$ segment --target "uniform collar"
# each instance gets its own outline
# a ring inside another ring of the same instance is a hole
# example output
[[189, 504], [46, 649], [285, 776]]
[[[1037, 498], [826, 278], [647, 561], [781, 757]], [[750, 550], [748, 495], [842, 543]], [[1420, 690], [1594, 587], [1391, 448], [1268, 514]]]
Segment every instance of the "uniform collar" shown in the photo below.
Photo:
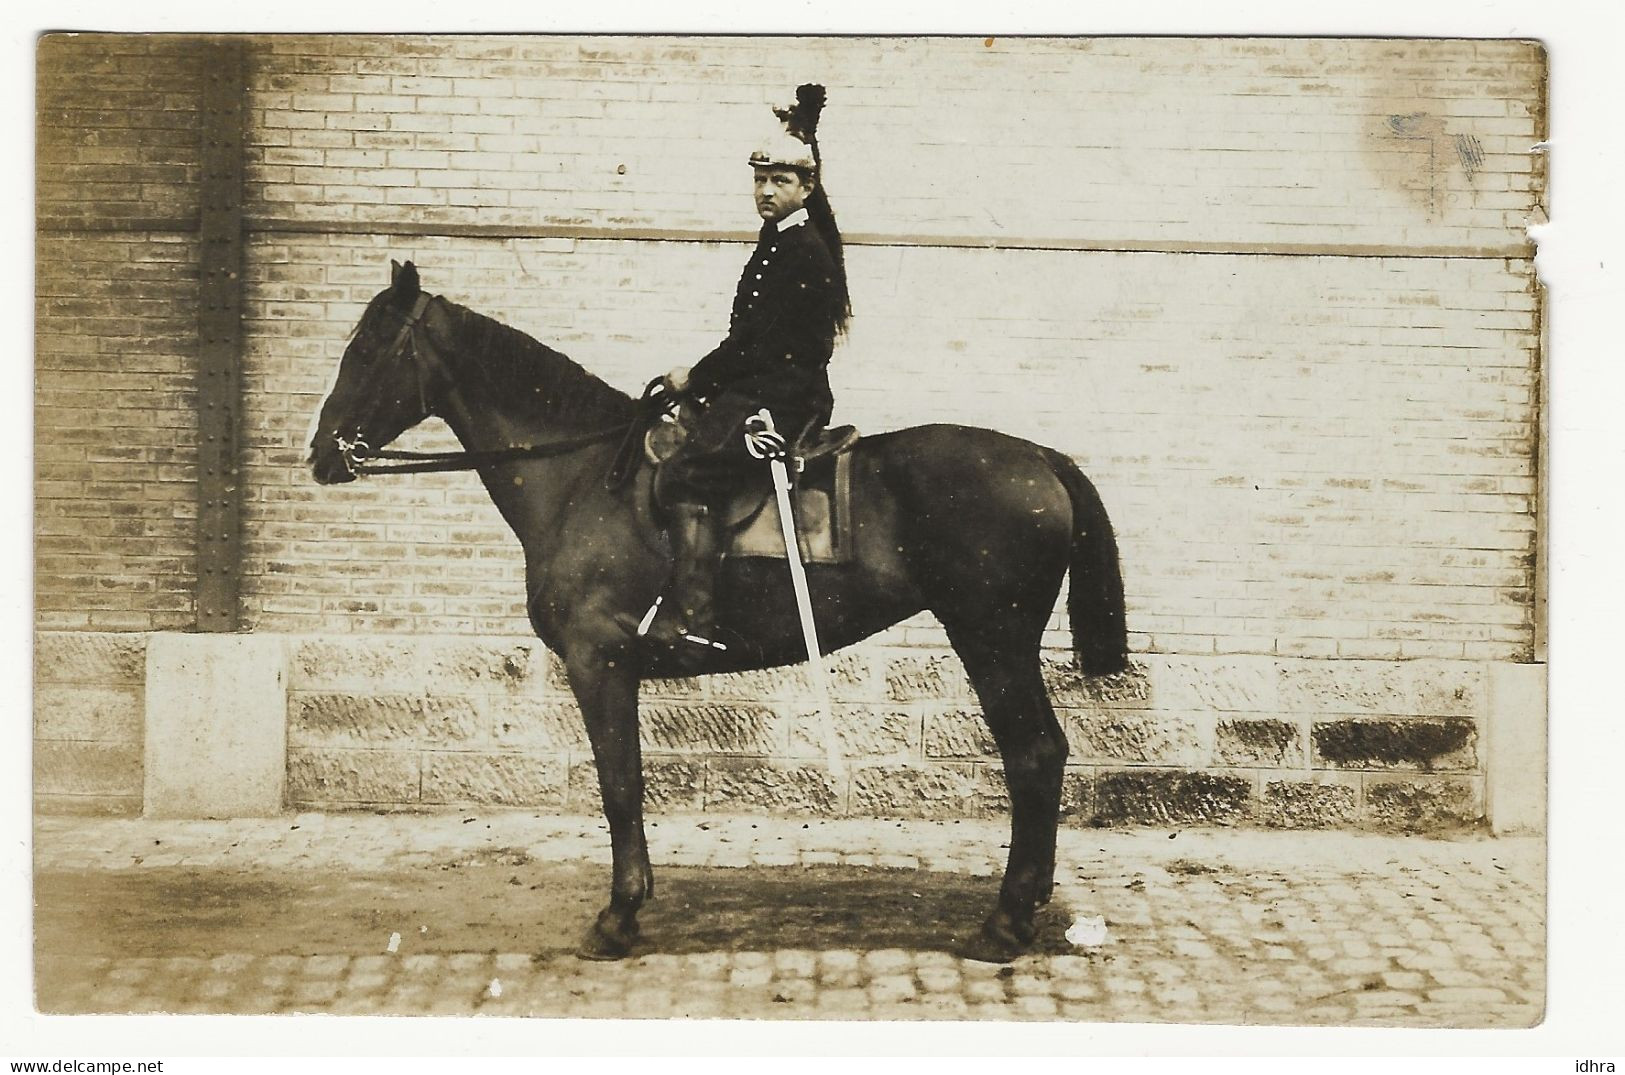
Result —
[[810, 219], [806, 207], [800, 207], [775, 223], [777, 230], [782, 233], [792, 227], [804, 224]]

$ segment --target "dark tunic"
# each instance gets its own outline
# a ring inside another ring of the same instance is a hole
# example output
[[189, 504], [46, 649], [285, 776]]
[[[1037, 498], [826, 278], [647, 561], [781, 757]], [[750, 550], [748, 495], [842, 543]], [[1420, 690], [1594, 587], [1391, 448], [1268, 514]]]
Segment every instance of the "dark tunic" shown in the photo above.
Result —
[[745, 419], [765, 406], [773, 416], [776, 428], [792, 440], [811, 423], [827, 421], [833, 404], [827, 372], [834, 342], [839, 299], [833, 257], [814, 226], [805, 217], [780, 231], [777, 223], [766, 223], [736, 290], [727, 338], [689, 371], [689, 392], [709, 401], [684, 446], [663, 468], [660, 494], [667, 500], [715, 503], [742, 482], [766, 476], [766, 468], [745, 451], [742, 428]]
[[834, 346], [838, 299], [833, 257], [815, 227], [805, 219], [780, 231], [776, 223], [765, 224], [736, 290], [727, 339], [690, 369], [689, 386], [693, 393], [708, 397], [727, 391], [752, 397], [776, 413], [780, 407], [799, 413], [829, 412], [832, 401], [826, 369]]

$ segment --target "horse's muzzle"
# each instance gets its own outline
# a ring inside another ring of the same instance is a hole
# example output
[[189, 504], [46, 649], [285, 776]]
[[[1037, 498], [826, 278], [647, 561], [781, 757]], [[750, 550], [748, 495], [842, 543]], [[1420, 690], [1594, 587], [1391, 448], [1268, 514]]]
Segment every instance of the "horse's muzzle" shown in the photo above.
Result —
[[342, 484], [355, 481], [358, 476], [346, 452], [340, 450], [336, 445], [329, 444], [319, 447], [313, 445], [307, 458], [313, 477], [318, 484], [325, 485]]

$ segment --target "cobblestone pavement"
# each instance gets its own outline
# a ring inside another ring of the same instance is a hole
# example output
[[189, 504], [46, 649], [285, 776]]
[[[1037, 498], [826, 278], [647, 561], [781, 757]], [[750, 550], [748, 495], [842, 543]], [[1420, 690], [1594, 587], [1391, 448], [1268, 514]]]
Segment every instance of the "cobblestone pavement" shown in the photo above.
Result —
[[[484, 812], [473, 815], [322, 815], [208, 822], [45, 818], [36, 826], [37, 887], [120, 900], [116, 887], [162, 877], [162, 914], [142, 928], [140, 955], [117, 955], [116, 921], [49, 930], [51, 908], [41, 903], [36, 938], [37, 1004], [45, 1011], [293, 1012], [727, 1018], [1010, 1019], [1162, 1022], [1526, 1027], [1540, 1021], [1545, 986], [1543, 846], [1537, 838], [1424, 837], [1242, 830], [1070, 829], [1061, 834], [1057, 893], [1045, 932], [1057, 935], [1076, 919], [1101, 916], [1105, 927], [1078, 931], [1082, 945], [1050, 936], [1043, 951], [1004, 968], [967, 961], [927, 944], [896, 945], [868, 918], [814, 944], [779, 946], [770, 927], [662, 949], [652, 913], [664, 900], [678, 904], [669, 914], [701, 923], [716, 910], [657, 888], [643, 948], [622, 963], [583, 963], [558, 946], [537, 952], [501, 930], [462, 936], [461, 950], [417, 951], [376, 929], [326, 949], [299, 939], [318, 922], [290, 921], [286, 937], [258, 934], [253, 945], [197, 941], [186, 929], [222, 912], [204, 882], [226, 876], [274, 877], [286, 888], [325, 883], [344, 893], [382, 879], [473, 861], [526, 862], [579, 871], [583, 902], [607, 893], [607, 832], [590, 819]], [[662, 817], [648, 830], [657, 877], [702, 867], [738, 881], [775, 874], [792, 886], [815, 875], [869, 885], [863, 895], [976, 884], [975, 924], [1000, 868], [1003, 823]], [[462, 876], [440, 884], [455, 909]], [[256, 889], [239, 885], [237, 907], [253, 904]], [[571, 931], [586, 925], [585, 910], [571, 907]]]

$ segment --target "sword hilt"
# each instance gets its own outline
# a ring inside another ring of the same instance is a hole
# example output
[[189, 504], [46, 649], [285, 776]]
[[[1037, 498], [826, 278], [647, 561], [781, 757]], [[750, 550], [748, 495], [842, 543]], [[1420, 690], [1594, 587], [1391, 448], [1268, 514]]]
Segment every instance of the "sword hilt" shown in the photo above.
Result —
[[766, 408], [762, 408], [758, 413], [747, 418], [744, 425], [747, 451], [756, 459], [770, 459], [783, 460], [788, 453], [788, 447], [784, 435], [777, 430], [770, 413]]

